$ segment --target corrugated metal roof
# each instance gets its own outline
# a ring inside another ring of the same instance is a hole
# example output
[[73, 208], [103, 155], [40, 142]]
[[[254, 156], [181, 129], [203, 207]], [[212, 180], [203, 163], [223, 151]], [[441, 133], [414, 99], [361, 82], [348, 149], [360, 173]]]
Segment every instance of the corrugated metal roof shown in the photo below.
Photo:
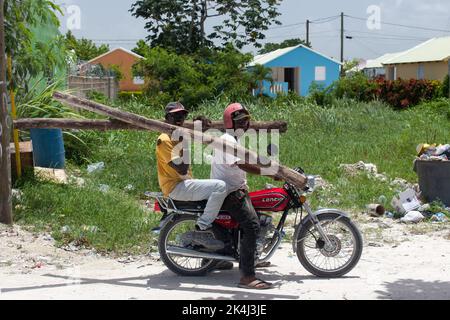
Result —
[[384, 62], [383, 64], [399, 64], [408, 63], [427, 62], [431, 62], [444, 61], [449, 60], [450, 54], [450, 37], [442, 37], [440, 38], [434, 38], [422, 43], [417, 46], [402, 53]]
[[264, 65], [290, 52], [298, 48], [302, 47], [308, 50], [325, 58], [335, 62], [339, 64], [341, 64], [340, 62], [324, 55], [310, 48], [300, 44], [300, 45], [295, 46], [276, 50], [265, 54], [255, 56], [253, 61], [249, 64], [250, 67], [255, 65], [258, 64]]
[[396, 53], [389, 53], [382, 55], [382, 56], [375, 59], [369, 60], [367, 60], [366, 64], [363, 69], [379, 68], [383, 68], [383, 64], [391, 59], [392, 59], [399, 55], [403, 54], [403, 52], [398, 52]]

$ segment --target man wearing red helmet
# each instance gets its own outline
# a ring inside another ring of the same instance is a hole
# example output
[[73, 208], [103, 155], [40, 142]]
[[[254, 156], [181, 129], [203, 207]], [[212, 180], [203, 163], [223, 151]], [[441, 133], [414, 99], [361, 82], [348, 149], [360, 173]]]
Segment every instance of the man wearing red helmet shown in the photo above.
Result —
[[[257, 174], [261, 174], [261, 169], [253, 165], [243, 163], [237, 156], [217, 150], [215, 150], [213, 160], [211, 166], [211, 178], [221, 180], [226, 183], [228, 195], [224, 202], [223, 209], [227, 210], [240, 225], [243, 230], [243, 236], [241, 240], [240, 259], [240, 267], [242, 275], [238, 286], [243, 288], [254, 289], [271, 289], [273, 285], [260, 279], [256, 278], [255, 267], [256, 241], [259, 233], [260, 223], [258, 217], [249, 197], [246, 173]], [[241, 136], [249, 129], [250, 123], [250, 114], [240, 103], [235, 103], [228, 106], [224, 112], [224, 124], [226, 132], [221, 138], [232, 143], [238, 143]]]

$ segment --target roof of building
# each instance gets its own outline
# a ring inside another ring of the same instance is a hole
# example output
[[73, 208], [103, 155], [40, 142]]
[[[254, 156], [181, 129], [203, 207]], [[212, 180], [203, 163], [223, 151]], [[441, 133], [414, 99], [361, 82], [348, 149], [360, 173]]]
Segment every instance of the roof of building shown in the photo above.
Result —
[[341, 64], [341, 62], [329, 57], [310, 48], [301, 44], [299, 44], [299, 45], [291, 47], [280, 49], [264, 54], [255, 56], [253, 61], [251, 62], [249, 66], [253, 66], [257, 64], [265, 65], [266, 64], [292, 51], [298, 48], [302, 47], [309, 51], [310, 51], [321, 56], [334, 62], [338, 64]]
[[382, 68], [383, 68], [383, 64], [388, 61], [403, 53], [404, 52], [398, 52], [396, 53], [388, 53], [381, 56], [375, 59], [368, 60], [363, 68], [363, 69]]
[[407, 63], [428, 62], [432, 62], [445, 61], [449, 60], [450, 56], [450, 37], [442, 37], [440, 38], [433, 38], [414, 47], [384, 62], [383, 64], [400, 64]]
[[144, 57], [133, 52], [124, 48], [120, 47], [113, 49], [107, 52], [92, 59], [85, 63], [85, 64], [89, 64], [92, 63], [101, 58], [112, 53], [112, 52], [119, 51], [117, 50], [123, 51], [135, 57], [140, 59], [144, 59]]

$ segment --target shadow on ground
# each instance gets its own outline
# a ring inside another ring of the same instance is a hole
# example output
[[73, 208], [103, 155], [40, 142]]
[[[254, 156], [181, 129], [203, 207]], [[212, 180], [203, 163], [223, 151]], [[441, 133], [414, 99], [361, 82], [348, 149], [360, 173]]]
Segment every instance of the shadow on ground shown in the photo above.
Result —
[[49, 290], [59, 288], [79, 286], [87, 286], [100, 284], [104, 285], [132, 287], [142, 289], [142, 293], [139, 297], [145, 299], [155, 299], [154, 293], [149, 292], [149, 290], [156, 290], [173, 291], [174, 295], [169, 295], [174, 299], [188, 299], [191, 297], [201, 295], [202, 299], [241, 300], [245, 299], [258, 300], [272, 300], [276, 299], [289, 300], [294, 300], [301, 299], [301, 295], [283, 294], [282, 286], [287, 283], [291, 284], [294, 283], [299, 284], [299, 291], [302, 287], [301, 284], [305, 281], [325, 281], [329, 279], [322, 279], [308, 275], [299, 275], [292, 272], [288, 275], [280, 273], [269, 268], [259, 271], [258, 276], [267, 281], [273, 282], [276, 288], [269, 290], [249, 290], [238, 288], [239, 272], [236, 267], [232, 270], [224, 271], [215, 271], [204, 277], [186, 277], [178, 276], [167, 270], [155, 275], [135, 277], [107, 279], [99, 279], [83, 277], [77, 278], [53, 274], [46, 274], [42, 276], [61, 280], [60, 283], [24, 287], [8, 288], [2, 288], [2, 294], [15, 292], [35, 290]]
[[446, 300], [450, 299], [450, 282], [445, 282], [439, 281], [429, 282], [421, 280], [406, 279], [402, 279], [391, 283], [387, 282], [383, 283], [385, 290], [375, 291], [379, 295], [377, 299], [410, 300], [422, 300], [426, 299], [439, 300]]

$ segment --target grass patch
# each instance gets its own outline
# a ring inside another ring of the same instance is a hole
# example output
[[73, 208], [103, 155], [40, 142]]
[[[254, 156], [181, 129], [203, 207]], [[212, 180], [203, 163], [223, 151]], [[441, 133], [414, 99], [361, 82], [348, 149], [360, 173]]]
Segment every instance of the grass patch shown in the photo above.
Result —
[[19, 224], [35, 225], [35, 231], [50, 231], [59, 245], [65, 245], [71, 243], [96, 248], [99, 252], [108, 253], [112, 252], [136, 254], [148, 252], [150, 243], [155, 240], [151, 237], [150, 229], [157, 224], [157, 217], [144, 211], [135, 200], [119, 191], [112, 190], [104, 193], [91, 186], [81, 188], [71, 185], [59, 185], [46, 182], [35, 181], [25, 184], [21, 189], [23, 193], [20, 203], [15, 202], [15, 219]]

